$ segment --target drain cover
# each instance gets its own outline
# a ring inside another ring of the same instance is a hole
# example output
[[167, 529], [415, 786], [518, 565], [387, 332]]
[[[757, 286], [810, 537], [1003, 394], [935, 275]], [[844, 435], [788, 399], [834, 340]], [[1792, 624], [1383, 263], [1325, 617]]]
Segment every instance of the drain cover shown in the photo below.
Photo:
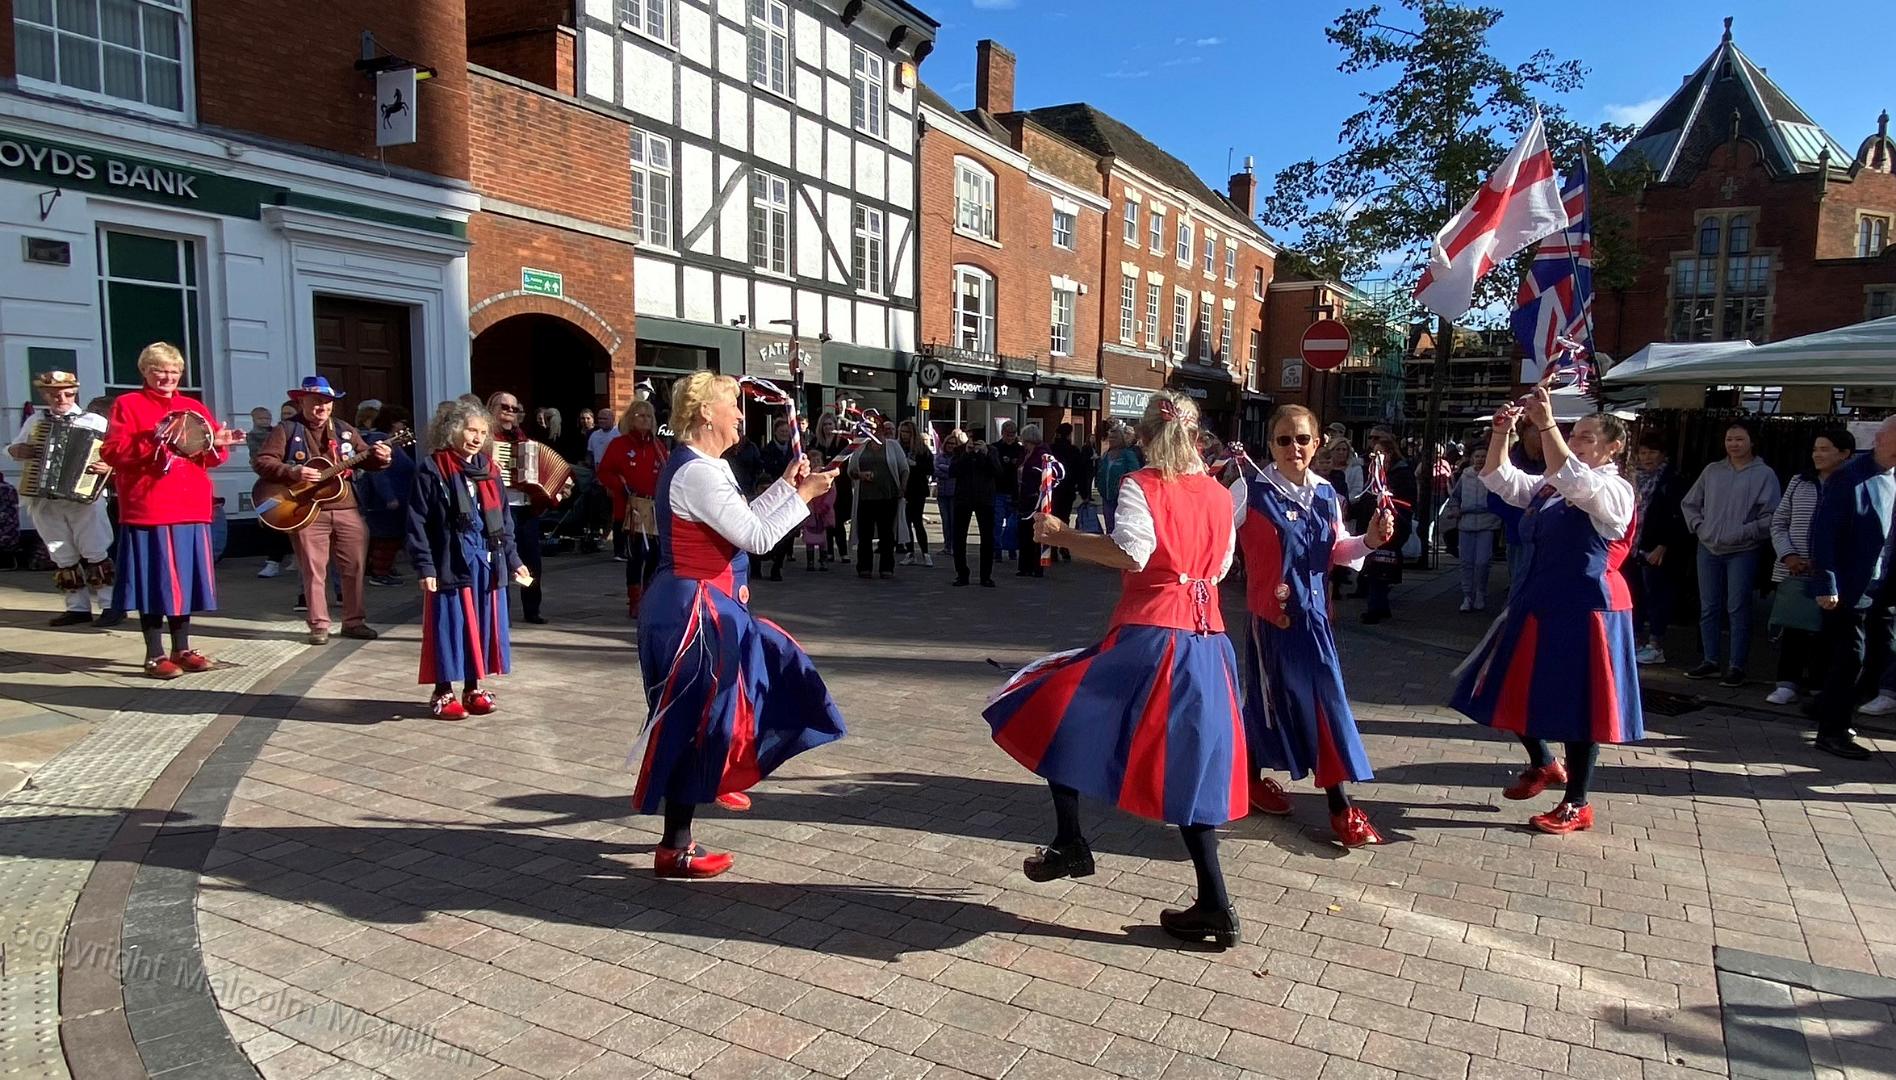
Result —
[[1668, 716], [1678, 716], [1701, 709], [1704, 705], [1703, 699], [1658, 689], [1642, 688], [1641, 697], [1642, 708], [1645, 712]]

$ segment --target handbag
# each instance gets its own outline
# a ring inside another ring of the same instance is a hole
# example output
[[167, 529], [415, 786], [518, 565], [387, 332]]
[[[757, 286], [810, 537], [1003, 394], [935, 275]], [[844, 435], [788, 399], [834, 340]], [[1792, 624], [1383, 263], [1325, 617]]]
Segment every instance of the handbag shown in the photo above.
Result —
[[1103, 533], [1102, 521], [1097, 507], [1093, 503], [1087, 502], [1080, 507], [1078, 519], [1080, 532], [1092, 534]]
[[1771, 627], [1814, 633], [1822, 629], [1822, 613], [1813, 598], [1808, 595], [1807, 578], [1791, 577], [1778, 584], [1774, 592], [1769, 621]]

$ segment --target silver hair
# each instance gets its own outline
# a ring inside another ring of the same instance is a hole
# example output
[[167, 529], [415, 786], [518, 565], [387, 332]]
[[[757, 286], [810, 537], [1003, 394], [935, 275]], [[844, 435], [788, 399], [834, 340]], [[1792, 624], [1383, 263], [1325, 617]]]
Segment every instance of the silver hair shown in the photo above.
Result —
[[431, 450], [439, 451], [452, 447], [470, 423], [477, 420], [487, 424], [491, 433], [495, 425], [493, 417], [482, 404], [461, 398], [443, 402], [437, 407], [429, 429], [429, 443]]
[[1031, 423], [1017, 431], [1017, 437], [1023, 442], [1039, 443], [1043, 441], [1043, 432], [1041, 426], [1036, 423]]

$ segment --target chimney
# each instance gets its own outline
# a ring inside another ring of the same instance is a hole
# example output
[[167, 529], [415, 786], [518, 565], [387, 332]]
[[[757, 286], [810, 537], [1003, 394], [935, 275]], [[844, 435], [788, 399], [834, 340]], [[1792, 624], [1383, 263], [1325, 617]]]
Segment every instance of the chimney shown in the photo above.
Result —
[[1230, 177], [1228, 190], [1231, 199], [1243, 212], [1247, 218], [1254, 217], [1257, 211], [1256, 202], [1257, 198], [1258, 182], [1254, 169], [1254, 158], [1248, 154], [1245, 159], [1243, 171]]
[[1014, 97], [1016, 58], [1011, 51], [992, 39], [983, 39], [977, 43], [976, 108], [994, 116], [1015, 111]]

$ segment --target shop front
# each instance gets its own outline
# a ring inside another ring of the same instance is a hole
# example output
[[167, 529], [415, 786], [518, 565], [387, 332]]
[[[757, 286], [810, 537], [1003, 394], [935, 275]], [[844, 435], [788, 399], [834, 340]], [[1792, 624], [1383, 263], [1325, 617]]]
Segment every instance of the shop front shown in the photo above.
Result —
[[1172, 388], [1192, 398], [1199, 407], [1203, 429], [1227, 440], [1238, 437], [1240, 403], [1238, 386], [1227, 375], [1223, 378], [1181, 369], [1173, 374], [1171, 381]]
[[904, 351], [866, 347], [832, 341], [823, 345], [821, 384], [812, 392], [820, 411], [833, 411], [839, 401], [847, 401], [862, 409], [874, 409], [888, 417], [898, 419], [912, 415], [912, 385], [914, 380], [909, 371], [912, 361], [911, 354]]
[[[0, 231], [19, 237], [0, 257], [0, 396], [11, 410], [37, 399], [30, 382], [38, 372], [59, 368], [79, 374], [82, 401], [140, 387], [137, 356], [152, 341], [173, 342], [187, 359], [183, 387], [232, 428], [249, 429], [252, 408], [276, 411], [287, 389], [309, 375], [322, 374], [356, 401], [374, 397], [426, 419], [435, 403], [468, 390], [467, 221], [477, 197], [460, 187], [374, 173], [262, 146], [246, 145], [239, 155], [228, 141], [167, 125], [126, 119], [105, 124], [63, 104], [11, 102], [0, 122]], [[240, 441], [232, 467], [211, 474], [231, 518], [250, 516], [250, 483]]]
[[635, 368], [636, 394], [652, 400], [662, 435], [674, 435], [670, 422], [672, 391], [678, 379], [703, 370], [735, 375], [744, 373], [745, 334], [742, 330], [656, 316], [643, 316], [638, 319]]
[[1261, 447], [1267, 444], [1269, 434], [1267, 427], [1270, 415], [1275, 406], [1274, 400], [1271, 395], [1246, 391], [1242, 395], [1243, 412], [1240, 433], [1241, 440], [1247, 444]]
[[[973, 436], [992, 441], [999, 438], [1002, 423], [1022, 425], [1030, 421], [1030, 412], [1052, 406], [1049, 388], [1036, 386], [1031, 379], [1004, 376], [997, 372], [943, 365], [938, 361], [924, 361], [923, 378], [939, 373], [937, 384], [926, 392], [926, 417], [938, 432], [959, 427]], [[926, 370], [930, 363], [938, 365], [938, 370]]]
[[1060, 376], [1042, 376], [1036, 388], [1035, 403], [1028, 407], [1029, 421], [1041, 424], [1045, 438], [1051, 442], [1061, 424], [1072, 424], [1074, 441], [1083, 445], [1091, 441], [1101, 414], [1101, 400], [1105, 387], [1103, 383]]
[[1136, 424], [1142, 417], [1151, 397], [1155, 391], [1151, 389], [1111, 385], [1107, 391], [1108, 413], [1109, 417]]

